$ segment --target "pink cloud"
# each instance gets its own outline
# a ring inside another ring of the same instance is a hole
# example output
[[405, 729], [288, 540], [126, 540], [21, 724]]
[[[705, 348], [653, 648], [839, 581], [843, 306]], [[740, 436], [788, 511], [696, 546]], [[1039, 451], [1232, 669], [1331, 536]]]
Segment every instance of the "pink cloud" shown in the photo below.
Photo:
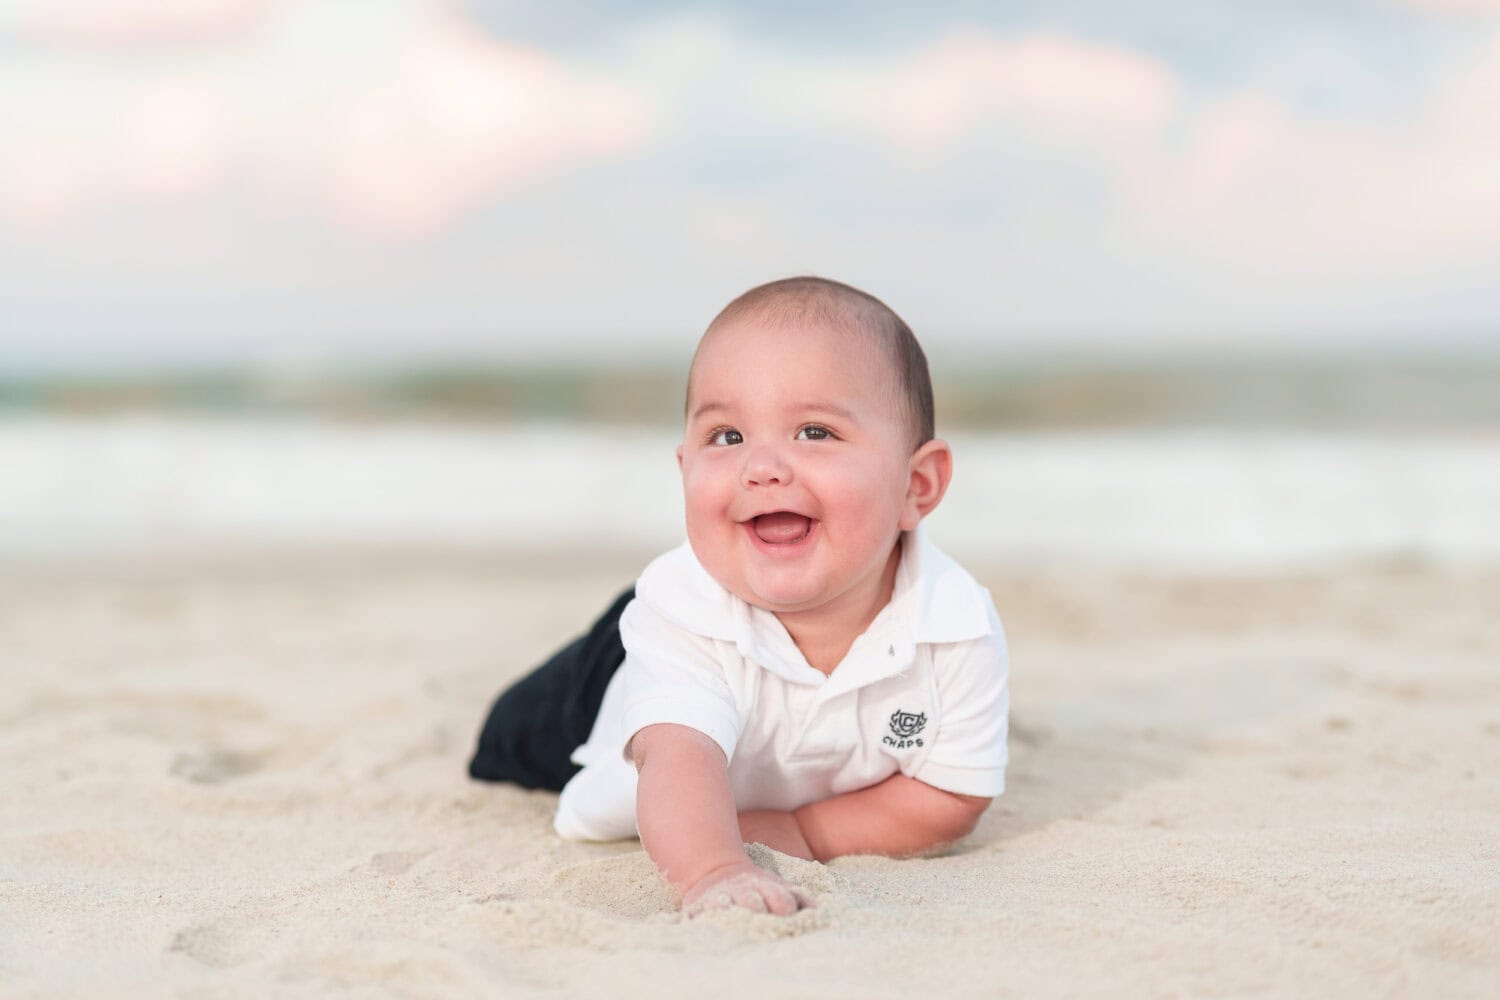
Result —
[[[1158, 150], [1151, 168], [1136, 175], [1126, 192], [1138, 217], [1157, 228], [1173, 230], [1227, 256], [1261, 260], [1273, 267], [1297, 260], [1316, 272], [1352, 272], [1416, 261], [1433, 267], [1440, 258], [1500, 249], [1500, 190], [1492, 180], [1500, 170], [1500, 137], [1492, 126], [1500, 109], [1500, 33], [1496, 33], [1474, 60], [1450, 70], [1434, 84], [1427, 101], [1403, 121], [1335, 122], [1305, 117], [1251, 88], [1207, 104], [1191, 118], [1181, 150]], [[1203, 240], [1205, 234], [1224, 234], [1221, 240]]]
[[[207, 5], [229, 20], [232, 11], [271, 10], [276, 14], [254, 40], [211, 58], [83, 62], [38, 55], [0, 70], [0, 119], [12, 124], [0, 137], [0, 216], [38, 226], [109, 200], [159, 201], [202, 195], [235, 181], [281, 211], [322, 213], [358, 229], [399, 236], [433, 232], [473, 207], [581, 162], [622, 155], [646, 141], [654, 127], [653, 108], [638, 91], [480, 32], [445, 4], [410, 0], [396, 30], [363, 35], [343, 29], [344, 8], [333, 5], [272, 6], [222, 1]], [[87, 38], [138, 38], [116, 16], [101, 14], [88, 25], [63, 19], [66, 8], [56, 16]], [[207, 20], [171, 20], [184, 4], [127, 4], [156, 10], [156, 26], [206, 24]], [[346, 47], [314, 60], [287, 61], [287, 53], [317, 52], [331, 35], [345, 39]]]
[[877, 127], [902, 141], [941, 147], [997, 118], [1016, 118], [1032, 126], [1059, 133], [1149, 129], [1161, 125], [1178, 104], [1178, 84], [1170, 70], [1160, 62], [1130, 49], [1049, 34], [1004, 39], [978, 30], [953, 34], [924, 48], [864, 86], [863, 115]]
[[1110, 203], [1097, 209], [1101, 226], [1111, 219], [1191, 252], [1276, 269], [1353, 272], [1439, 253], [1460, 256], [1500, 248], [1500, 146], [1500, 31], [1467, 62], [1446, 66], [1406, 115], [1362, 120], [1310, 115], [1283, 102], [1257, 80], [1226, 96], [1190, 92], [1165, 64], [1128, 49], [1051, 35], [1003, 38], [978, 31], [943, 38], [898, 62], [829, 72], [810, 101], [826, 121], [844, 123], [850, 113], [926, 171], [955, 153], [958, 139], [989, 134], [1023, 159], [1042, 146], [1057, 149], [1109, 181]]
[[453, 16], [434, 19], [401, 55], [385, 82], [352, 100], [337, 127], [337, 152], [329, 166], [329, 194], [347, 220], [381, 229], [420, 231], [442, 226], [473, 202], [504, 193], [571, 163], [620, 155], [644, 142], [652, 123], [645, 101], [624, 86], [574, 72], [540, 52], [500, 42]]
[[242, 36], [265, 22], [280, 0], [110, 0], [105, 4], [92, 0], [38, 0], [22, 7], [14, 28], [21, 40], [44, 46], [98, 48], [111, 49], [204, 44]]

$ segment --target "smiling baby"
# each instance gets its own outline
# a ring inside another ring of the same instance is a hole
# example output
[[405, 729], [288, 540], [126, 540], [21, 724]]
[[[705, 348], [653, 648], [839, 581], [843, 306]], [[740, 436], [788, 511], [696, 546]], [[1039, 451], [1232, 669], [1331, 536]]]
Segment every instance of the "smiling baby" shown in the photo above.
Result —
[[500, 696], [486, 722], [469, 773], [477, 778], [561, 791], [554, 827], [565, 839], [610, 840], [637, 836], [689, 914], [725, 906], [786, 915], [812, 902], [804, 891], [751, 863], [746, 842], [820, 862], [856, 852], [906, 856], [954, 841], [969, 833], [1004, 782], [1008, 704], [1007, 660], [1002, 630], [988, 593], [923, 535], [921, 521], [942, 499], [952, 476], [952, 449], [934, 435], [933, 398], [925, 355], [907, 325], [879, 299], [836, 281], [801, 276], [756, 287], [731, 302], [706, 329], [689, 370], [684, 438], [676, 451], [683, 482], [687, 543], [654, 560], [593, 628]]

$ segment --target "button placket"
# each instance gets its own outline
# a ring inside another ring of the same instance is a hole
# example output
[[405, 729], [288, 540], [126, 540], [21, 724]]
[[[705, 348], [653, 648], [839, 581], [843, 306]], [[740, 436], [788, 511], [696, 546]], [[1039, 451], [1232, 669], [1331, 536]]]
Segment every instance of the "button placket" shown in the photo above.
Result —
[[788, 708], [793, 717], [796, 735], [790, 750], [790, 755], [796, 757], [817, 753], [813, 729], [814, 721], [817, 717], [816, 705], [818, 690], [807, 685], [789, 685], [788, 690]]

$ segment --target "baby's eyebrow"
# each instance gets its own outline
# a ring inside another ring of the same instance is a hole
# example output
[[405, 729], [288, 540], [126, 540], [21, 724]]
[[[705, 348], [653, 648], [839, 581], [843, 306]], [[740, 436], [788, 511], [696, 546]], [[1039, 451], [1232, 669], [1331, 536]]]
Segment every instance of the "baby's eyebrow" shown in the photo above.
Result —
[[710, 401], [699, 405], [690, 415], [689, 421], [695, 421], [706, 413], [717, 410], [727, 410], [728, 408], [725, 404], [714, 401]]
[[804, 410], [829, 414], [854, 423], [857, 419], [853, 412], [847, 408], [830, 402], [810, 402], [802, 405]]

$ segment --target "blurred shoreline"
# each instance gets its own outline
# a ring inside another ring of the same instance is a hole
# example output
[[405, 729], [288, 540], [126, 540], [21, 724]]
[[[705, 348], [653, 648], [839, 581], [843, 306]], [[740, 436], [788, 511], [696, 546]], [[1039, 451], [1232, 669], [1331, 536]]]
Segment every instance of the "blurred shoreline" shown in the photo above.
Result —
[[[682, 540], [681, 489], [673, 457], [680, 429], [569, 423], [502, 424], [405, 420], [355, 422], [297, 415], [112, 414], [81, 417], [37, 413], [0, 420], [0, 449], [8, 474], [0, 479], [0, 558], [55, 557], [252, 547], [427, 548], [462, 551], [665, 550]], [[1011, 565], [1255, 571], [1357, 564], [1455, 566], [1500, 564], [1500, 435], [1491, 433], [1193, 429], [952, 432], [957, 474], [943, 504], [926, 522], [934, 540], [969, 559]]]
[[[981, 358], [965, 369], [947, 363], [933, 365], [939, 424], [944, 429], [1019, 431], [1184, 428], [1410, 431], [1500, 430], [1500, 354], [1417, 359], [1382, 356], [1360, 360], [1267, 358], [1111, 361], [1031, 358], [1011, 363]], [[95, 416], [148, 412], [190, 415], [299, 416], [351, 421], [420, 420], [492, 423], [552, 422], [666, 427], [680, 423], [686, 366], [566, 363], [526, 365], [455, 362], [382, 367], [252, 366], [173, 371], [0, 376], [0, 417], [28, 414]]]

